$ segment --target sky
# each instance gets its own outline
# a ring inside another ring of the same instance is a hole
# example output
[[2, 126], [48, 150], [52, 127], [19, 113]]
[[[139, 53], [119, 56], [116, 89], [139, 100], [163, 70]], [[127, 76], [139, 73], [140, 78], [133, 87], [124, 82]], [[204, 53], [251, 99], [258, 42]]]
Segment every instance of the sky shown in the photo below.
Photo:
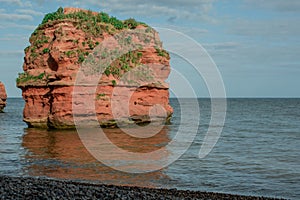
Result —
[[[16, 0], [0, 0], [0, 79], [5, 85], [9, 97], [21, 97], [21, 90], [15, 87], [15, 80], [22, 69], [24, 53], [23, 49], [29, 45], [28, 39], [33, 31], [41, 22], [45, 14], [56, 11], [58, 7], [78, 7], [98, 11], [103, 11], [120, 19], [134, 18], [155, 27], [164, 27], [183, 33], [203, 46], [215, 63], [223, 80], [227, 97], [300, 97], [300, 1], [296, 0], [173, 0], [153, 0], [149, 1], [139, 0], [87, 0], [83, 1], [55, 0], [51, 1], [37, 0], [28, 1]], [[171, 54], [171, 67], [182, 72], [186, 78], [190, 80], [192, 86], [195, 90], [196, 95], [200, 97], [208, 97], [205, 83], [190, 70], [191, 65], [177, 56]], [[167, 40], [167, 38], [161, 37], [162, 41]]]

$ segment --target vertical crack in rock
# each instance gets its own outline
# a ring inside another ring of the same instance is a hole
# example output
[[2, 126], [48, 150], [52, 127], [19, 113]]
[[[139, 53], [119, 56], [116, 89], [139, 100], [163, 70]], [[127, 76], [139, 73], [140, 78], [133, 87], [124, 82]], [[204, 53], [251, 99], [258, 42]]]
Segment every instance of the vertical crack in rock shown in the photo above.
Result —
[[54, 88], [51, 86], [49, 86], [50, 90], [47, 94], [49, 101], [48, 99], [49, 107], [49, 113], [47, 119], [47, 126], [50, 128], [55, 128], [55, 126], [51, 123], [51, 119], [50, 119], [52, 111], [53, 103], [54, 96], [52, 94]]

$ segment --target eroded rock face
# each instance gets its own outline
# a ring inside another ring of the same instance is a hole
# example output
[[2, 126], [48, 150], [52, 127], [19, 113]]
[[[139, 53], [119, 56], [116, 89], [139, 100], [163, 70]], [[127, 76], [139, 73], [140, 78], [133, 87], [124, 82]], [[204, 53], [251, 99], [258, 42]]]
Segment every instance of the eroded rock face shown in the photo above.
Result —
[[7, 96], [4, 84], [1, 82], [0, 83], [0, 112], [3, 112], [4, 107], [5, 109]]
[[[46, 15], [43, 21], [30, 37], [30, 46], [26, 48], [23, 67], [24, 73], [20, 74], [17, 80], [17, 86], [22, 89], [22, 94], [25, 101], [24, 120], [30, 127], [55, 128], [74, 128], [74, 105], [76, 109], [77, 120], [85, 122], [89, 125], [116, 126], [116, 118], [121, 119], [122, 123], [139, 123], [150, 122], [150, 117], [155, 120], [163, 122], [170, 120], [173, 111], [169, 103], [169, 86], [165, 81], [170, 73], [169, 54], [162, 49], [162, 44], [159, 40], [158, 34], [154, 29], [132, 19], [120, 21], [103, 13], [98, 13], [72, 8], [65, 8], [53, 13]], [[83, 72], [86, 82], [78, 81], [78, 73]], [[96, 84], [86, 84], [92, 77], [98, 77]], [[92, 103], [94, 110], [85, 105], [86, 101]], [[95, 113], [98, 123], [92, 120], [93, 113]], [[103, 64], [110, 59], [112, 59], [107, 66]], [[142, 32], [132, 35], [132, 31]], [[81, 93], [74, 96], [74, 91]], [[119, 48], [119, 54], [115, 51]]]

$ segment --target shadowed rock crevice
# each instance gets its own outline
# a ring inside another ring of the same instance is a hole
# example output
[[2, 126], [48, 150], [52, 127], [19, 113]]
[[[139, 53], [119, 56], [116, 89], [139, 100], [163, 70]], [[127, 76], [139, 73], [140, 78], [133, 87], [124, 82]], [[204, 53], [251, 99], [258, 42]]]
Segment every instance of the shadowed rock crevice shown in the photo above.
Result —
[[50, 53], [49, 59], [48, 57], [47, 63], [49, 67], [52, 71], [57, 71], [58, 69], [58, 64], [55, 60], [51, 55]]
[[52, 94], [54, 88], [53, 87], [49, 87], [50, 89], [49, 93], [47, 95], [49, 99], [48, 102], [49, 100], [49, 114], [47, 120], [47, 125], [49, 128], [53, 128], [55, 126], [51, 123], [50, 114], [52, 113], [52, 109], [53, 101], [54, 98]]

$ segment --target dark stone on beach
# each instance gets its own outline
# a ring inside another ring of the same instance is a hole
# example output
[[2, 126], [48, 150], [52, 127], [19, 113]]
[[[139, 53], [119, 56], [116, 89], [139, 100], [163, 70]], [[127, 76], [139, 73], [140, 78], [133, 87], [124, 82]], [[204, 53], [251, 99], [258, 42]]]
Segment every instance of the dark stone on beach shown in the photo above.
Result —
[[120, 200], [135, 199], [153, 199], [157, 200], [164, 199], [195, 199], [212, 200], [216, 199], [225, 200], [270, 200], [275, 198], [245, 196], [226, 194], [208, 192], [188, 191], [172, 189], [158, 189], [123, 186], [105, 185], [65, 180], [57, 180], [37, 178], [21, 177], [14, 177], [0, 176], [0, 199], [6, 200], [13, 199], [105, 199], [116, 199]]

